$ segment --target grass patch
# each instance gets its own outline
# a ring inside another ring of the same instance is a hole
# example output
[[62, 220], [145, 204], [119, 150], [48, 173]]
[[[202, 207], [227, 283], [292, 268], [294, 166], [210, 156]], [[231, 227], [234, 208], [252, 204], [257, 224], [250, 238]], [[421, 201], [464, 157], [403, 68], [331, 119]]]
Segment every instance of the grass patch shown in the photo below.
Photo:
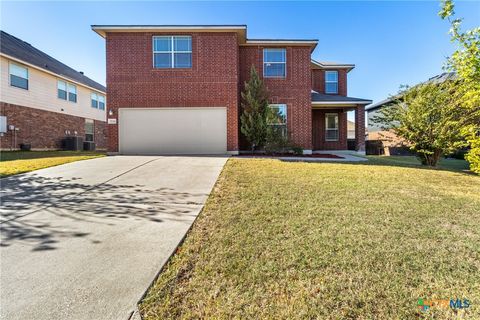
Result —
[[372, 164], [381, 165], [393, 166], [412, 167], [424, 169], [442, 170], [463, 171], [469, 171], [469, 165], [467, 161], [458, 159], [441, 159], [437, 167], [435, 168], [430, 168], [421, 165], [420, 161], [414, 156], [365, 156], [374, 163]]
[[[393, 319], [479, 317], [480, 311], [480, 176], [442, 170], [421, 170], [416, 167], [387, 165], [382, 159], [363, 164], [282, 162], [278, 160], [230, 159], [225, 167], [204, 209], [179, 249], [169, 262], [141, 304], [140, 309], [146, 319], [250, 318], [259, 319]], [[455, 313], [449, 309], [433, 308], [427, 313], [422, 313], [417, 306], [418, 299], [448, 299], [457, 297], [470, 300], [472, 307]]]
[[0, 177], [10, 176], [11, 175], [28, 172], [40, 169], [63, 164], [76, 161], [95, 158], [105, 156], [105, 153], [95, 152], [86, 152], [64, 151], [14, 151], [10, 152], [2, 151], [0, 154]]

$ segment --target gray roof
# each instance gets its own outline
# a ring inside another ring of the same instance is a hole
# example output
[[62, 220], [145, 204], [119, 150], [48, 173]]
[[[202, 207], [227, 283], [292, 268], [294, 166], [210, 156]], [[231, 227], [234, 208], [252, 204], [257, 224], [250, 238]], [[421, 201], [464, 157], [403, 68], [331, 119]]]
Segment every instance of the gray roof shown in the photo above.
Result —
[[[448, 80], [453, 80], [457, 78], [457, 76], [455, 72], [446, 72], [439, 75], [430, 78], [426, 81], [419, 84], [426, 83], [442, 83]], [[376, 103], [371, 105], [365, 109], [368, 111], [372, 111], [376, 109], [380, 108], [386, 104], [387, 104], [400, 97], [397, 93], [396, 95], [393, 96]]]
[[[377, 109], [390, 102], [394, 99], [393, 96], [392, 98], [388, 98], [376, 103], [371, 105], [367, 107], [366, 106], [366, 111], [371, 111]], [[397, 97], [396, 95], [395, 97]]]
[[311, 63], [320, 67], [321, 68], [343, 68], [347, 69], [347, 72], [351, 71], [355, 66], [354, 64], [337, 62], [327, 61], [321, 61], [313, 59], [311, 59]]
[[438, 83], [442, 83], [446, 81], [447, 80], [452, 80], [457, 79], [457, 76], [455, 72], [445, 72], [441, 74], [430, 78], [429, 79], [427, 82], [427, 83], [431, 82]]
[[45, 53], [37, 49], [28, 43], [9, 34], [1, 30], [0, 41], [0, 52], [4, 54], [40, 68], [54, 73], [69, 79], [106, 93], [106, 88], [102, 85], [96, 82], [70, 67], [57, 60]]
[[354, 66], [354, 64], [345, 63], [329, 61], [323, 61], [312, 59], [311, 59], [313, 63], [318, 63], [324, 66], [337, 66], [341, 65], [348, 66]]
[[359, 98], [342, 96], [338, 95], [324, 94], [313, 92], [311, 94], [311, 101], [314, 102], [330, 102], [341, 103], [339, 102], [351, 103], [368, 104], [372, 102], [371, 100]]

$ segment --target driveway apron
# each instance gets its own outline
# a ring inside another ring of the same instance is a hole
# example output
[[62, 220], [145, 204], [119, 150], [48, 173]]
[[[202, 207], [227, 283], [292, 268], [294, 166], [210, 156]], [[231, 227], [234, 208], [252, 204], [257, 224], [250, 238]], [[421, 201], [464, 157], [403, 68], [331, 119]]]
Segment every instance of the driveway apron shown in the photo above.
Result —
[[0, 319], [127, 319], [133, 310], [136, 303], [188, 230], [202, 208], [226, 161], [227, 157], [125, 156], [115, 156], [76, 162], [7, 178], [1, 180], [2, 187], [0, 265]]

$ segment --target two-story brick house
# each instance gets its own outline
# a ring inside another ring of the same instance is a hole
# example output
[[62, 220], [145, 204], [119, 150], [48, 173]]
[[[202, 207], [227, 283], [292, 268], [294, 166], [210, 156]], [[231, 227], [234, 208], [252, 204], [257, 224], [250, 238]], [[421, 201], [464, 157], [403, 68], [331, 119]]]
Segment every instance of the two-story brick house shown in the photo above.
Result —
[[113, 153], [132, 154], [193, 154], [224, 153], [235, 154], [245, 147], [241, 142], [240, 124], [241, 104], [240, 96], [253, 64], [263, 78], [269, 93], [271, 105], [281, 116], [276, 124], [285, 126], [285, 130], [293, 142], [303, 147], [306, 154], [315, 150], [347, 150], [347, 111], [356, 110], [356, 150], [363, 151], [365, 138], [364, 107], [372, 101], [347, 97], [347, 74], [355, 65], [313, 61], [311, 55], [317, 44], [318, 40], [247, 39], [245, 25], [211, 26], [183, 26], [93, 25], [92, 29], [106, 39], [108, 114], [108, 150]]

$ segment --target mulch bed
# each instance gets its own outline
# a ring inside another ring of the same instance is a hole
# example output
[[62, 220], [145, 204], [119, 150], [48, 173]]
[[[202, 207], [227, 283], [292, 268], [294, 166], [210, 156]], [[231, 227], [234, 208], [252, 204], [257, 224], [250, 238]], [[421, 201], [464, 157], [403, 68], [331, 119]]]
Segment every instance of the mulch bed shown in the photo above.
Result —
[[308, 154], [300, 155], [289, 153], [279, 153], [271, 154], [249, 153], [240, 153], [242, 154], [236, 156], [242, 157], [243, 156], [253, 157], [268, 158], [290, 157], [301, 158], [329, 158], [340, 159], [344, 159], [344, 157], [336, 156], [338, 155], [328, 154]]

